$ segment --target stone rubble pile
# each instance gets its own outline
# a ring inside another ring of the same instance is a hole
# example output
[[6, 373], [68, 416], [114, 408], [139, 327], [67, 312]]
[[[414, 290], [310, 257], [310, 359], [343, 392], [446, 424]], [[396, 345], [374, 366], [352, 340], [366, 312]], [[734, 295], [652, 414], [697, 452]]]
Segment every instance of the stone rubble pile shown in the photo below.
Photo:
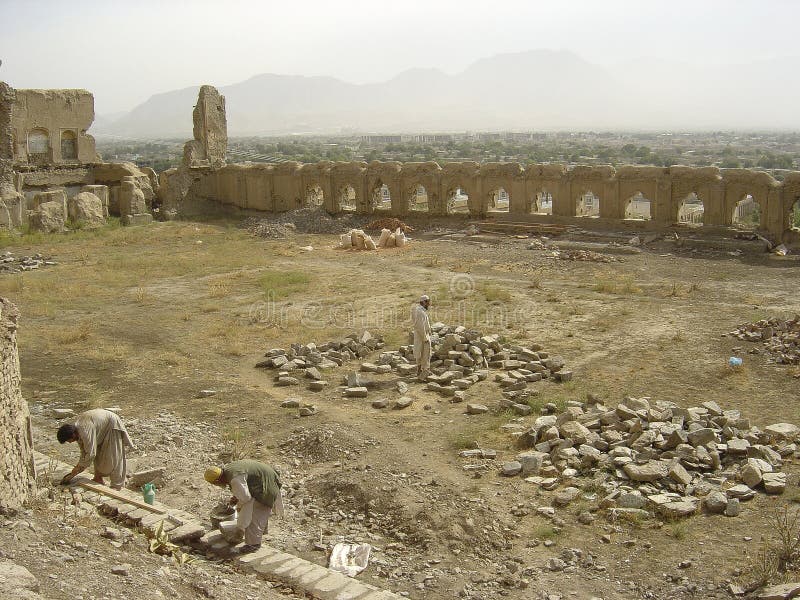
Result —
[[[431, 366], [432, 374], [428, 376], [426, 389], [450, 398], [452, 402], [463, 402], [465, 390], [479, 382], [488, 379], [491, 369], [502, 371], [496, 374], [494, 380], [500, 386], [506, 406], [522, 414], [529, 414], [531, 409], [524, 400], [537, 392], [528, 389], [528, 384], [552, 377], [557, 381], [569, 381], [573, 372], [564, 370], [564, 361], [557, 357], [551, 357], [538, 344], [520, 345], [510, 344], [499, 334], [485, 335], [478, 331], [461, 326], [454, 327], [438, 322], [432, 325], [432, 345]], [[382, 352], [376, 362], [361, 364], [362, 371], [380, 372], [387, 367], [403, 376], [411, 376], [417, 373], [411, 345], [403, 345], [399, 350]], [[471, 413], [476, 414], [489, 411], [481, 405], [475, 405]]]
[[361, 227], [367, 220], [367, 215], [344, 214], [332, 217], [323, 207], [305, 208], [262, 217], [252, 217], [243, 221], [241, 227], [248, 230], [258, 236], [260, 228], [270, 224], [276, 224], [286, 227], [291, 227], [298, 232], [303, 233], [330, 234], [337, 234], [344, 230]]
[[386, 229], [393, 231], [399, 229], [404, 233], [409, 233], [413, 231], [413, 228], [409, 226], [400, 219], [392, 217], [386, 217], [384, 218], [376, 219], [365, 225], [364, 229], [370, 231], [379, 231]]
[[[695, 514], [703, 505], [708, 512], [737, 516], [740, 510], [739, 503], [752, 499], [759, 490], [768, 494], [782, 494], [787, 484], [787, 474], [780, 471], [784, 459], [795, 455], [800, 428], [790, 423], [778, 423], [759, 429], [736, 410], [724, 410], [713, 401], [705, 402], [700, 407], [682, 408], [671, 402], [628, 397], [612, 409], [590, 394], [588, 402], [569, 401], [561, 414], [542, 414], [529, 429], [516, 422], [503, 427], [516, 437], [518, 446], [528, 449], [501, 466], [501, 476], [520, 476], [546, 490], [553, 490], [563, 483], [569, 484], [558, 491], [553, 500], [555, 506], [565, 506], [580, 495], [578, 477], [593, 477], [605, 491], [598, 505], [617, 517], [623, 513], [649, 517], [648, 508], [664, 518], [675, 518]], [[492, 451], [462, 451], [465, 458], [493, 458]], [[477, 470], [476, 465], [466, 465], [466, 470]]]
[[589, 250], [571, 250], [561, 249], [559, 250], [550, 250], [545, 256], [549, 258], [553, 258], [558, 260], [579, 261], [601, 263], [623, 262], [622, 258], [618, 256], [614, 256]]
[[741, 325], [735, 330], [728, 334], [740, 340], [751, 342], [762, 342], [767, 352], [780, 364], [800, 364], [800, 315], [796, 315], [793, 319], [785, 319], [771, 318]]
[[327, 342], [320, 345], [314, 343], [300, 344], [292, 344], [289, 350], [278, 348], [270, 349], [265, 355], [265, 359], [256, 364], [256, 368], [278, 369], [275, 379], [276, 385], [281, 386], [299, 385], [301, 372], [304, 379], [310, 380], [309, 387], [314, 391], [321, 391], [327, 384], [321, 372], [338, 367], [351, 360], [364, 357], [370, 353], [385, 347], [382, 337], [373, 335], [365, 330], [360, 334], [352, 333], [340, 340]]
[[38, 253], [32, 256], [26, 256], [16, 257], [9, 251], [7, 251], [0, 256], [0, 273], [16, 273], [38, 269], [44, 266], [53, 266], [59, 264], [50, 258], [47, 258]]
[[295, 233], [296, 229], [293, 223], [285, 223], [281, 224], [259, 221], [247, 227], [252, 234], [262, 238], [277, 239], [285, 239]]

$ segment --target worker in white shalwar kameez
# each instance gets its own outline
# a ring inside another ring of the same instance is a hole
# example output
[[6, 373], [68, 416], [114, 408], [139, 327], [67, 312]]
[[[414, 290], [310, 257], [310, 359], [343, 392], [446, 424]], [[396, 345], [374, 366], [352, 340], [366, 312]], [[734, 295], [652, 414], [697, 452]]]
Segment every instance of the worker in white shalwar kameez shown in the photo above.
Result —
[[57, 432], [57, 438], [60, 443], [71, 442], [78, 442], [81, 452], [80, 460], [70, 473], [64, 476], [61, 483], [66, 484], [78, 474], [93, 464], [94, 468], [94, 482], [104, 484], [104, 476], [110, 476], [112, 489], [121, 489], [125, 482], [127, 469], [126, 448], [134, 448], [121, 418], [113, 412], [105, 409], [92, 409], [79, 415], [74, 423], [62, 425]]
[[421, 380], [425, 380], [430, 373], [431, 347], [431, 329], [428, 311], [430, 304], [430, 299], [427, 295], [423, 295], [420, 299], [419, 304], [415, 305], [411, 316], [413, 328], [413, 355], [415, 359], [417, 367], [417, 377]]

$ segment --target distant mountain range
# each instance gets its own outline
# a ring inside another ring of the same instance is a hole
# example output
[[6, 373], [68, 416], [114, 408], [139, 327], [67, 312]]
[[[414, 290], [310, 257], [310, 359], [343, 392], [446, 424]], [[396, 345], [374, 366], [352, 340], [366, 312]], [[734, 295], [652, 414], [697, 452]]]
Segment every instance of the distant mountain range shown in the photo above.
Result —
[[[718, 67], [636, 60], [612, 67], [597, 66], [568, 51], [536, 50], [522, 53], [504, 54], [479, 60], [462, 72], [451, 76], [436, 69], [410, 69], [383, 83], [352, 84], [334, 78], [262, 74], [239, 83], [218, 88], [226, 98], [229, 135], [267, 135], [297, 132], [336, 133], [344, 129], [368, 132], [589, 129], [800, 129], [800, 112], [796, 108], [800, 79], [793, 76], [800, 66], [797, 57]], [[146, 138], [191, 137], [193, 109], [199, 86], [157, 94], [122, 116], [99, 117], [91, 133]]]

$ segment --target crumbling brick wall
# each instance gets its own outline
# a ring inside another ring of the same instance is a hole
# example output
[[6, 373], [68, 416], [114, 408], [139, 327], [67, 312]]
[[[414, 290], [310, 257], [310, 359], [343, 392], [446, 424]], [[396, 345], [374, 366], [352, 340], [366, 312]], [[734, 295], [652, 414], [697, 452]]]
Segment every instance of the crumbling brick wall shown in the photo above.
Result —
[[28, 406], [22, 395], [20, 387], [20, 373], [16, 334], [18, 315], [18, 310], [8, 299], [0, 298], [0, 349], [2, 350], [0, 368], [0, 509], [17, 509], [24, 503], [34, 483], [35, 477], [30, 417]]

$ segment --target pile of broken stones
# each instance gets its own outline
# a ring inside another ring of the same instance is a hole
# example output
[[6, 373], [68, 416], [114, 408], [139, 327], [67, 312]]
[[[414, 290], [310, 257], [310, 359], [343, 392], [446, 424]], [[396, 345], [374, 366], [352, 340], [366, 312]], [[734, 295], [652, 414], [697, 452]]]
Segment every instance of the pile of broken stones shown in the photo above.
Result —
[[0, 256], [0, 273], [16, 273], [34, 270], [38, 269], [44, 266], [50, 266], [57, 265], [58, 263], [38, 253], [32, 256], [26, 256], [16, 257], [9, 251], [7, 251]]
[[[518, 446], [529, 449], [502, 465], [501, 474], [508, 477], [519, 476], [545, 490], [554, 490], [562, 483], [568, 484], [556, 493], [552, 504], [562, 507], [583, 494], [579, 486], [581, 477], [593, 478], [605, 491], [597, 504], [614, 518], [623, 515], [646, 517], [653, 511], [663, 518], [677, 518], [697, 513], [703, 505], [707, 512], [735, 516], [739, 514], [741, 502], [752, 499], [759, 490], [771, 495], [784, 493], [788, 476], [780, 471], [783, 460], [795, 455], [800, 428], [790, 423], [778, 423], [759, 429], [736, 410], [724, 410], [713, 401], [705, 402], [700, 407], [682, 408], [672, 402], [628, 397], [612, 409], [591, 394], [587, 402], [570, 401], [561, 414], [542, 414], [529, 429], [517, 422], [502, 426], [516, 437]], [[461, 455], [470, 458], [495, 458], [491, 450], [465, 450]], [[542, 412], [550, 412], [556, 406], [546, 405]]]
[[762, 342], [767, 352], [780, 364], [800, 364], [800, 315], [796, 315], [793, 319], [785, 319], [771, 318], [741, 325], [735, 330], [728, 334], [740, 340], [751, 342]]
[[322, 375], [323, 371], [334, 369], [351, 360], [364, 357], [374, 351], [384, 347], [383, 339], [379, 336], [374, 336], [367, 330], [360, 334], [352, 333], [339, 341], [330, 341], [320, 345], [314, 343], [302, 344], [292, 344], [289, 350], [278, 348], [270, 349], [265, 355], [265, 359], [256, 364], [256, 368], [274, 369], [278, 371], [275, 380], [275, 385], [280, 386], [300, 385], [300, 374], [310, 382], [309, 388], [313, 391], [321, 391], [328, 383]]
[[[564, 361], [556, 357], [551, 357], [537, 343], [526, 346], [508, 344], [500, 334], [486, 334], [461, 326], [451, 326], [437, 322], [432, 325], [431, 375], [426, 378], [426, 390], [438, 393], [456, 403], [464, 402], [466, 390], [475, 384], [488, 378], [492, 369], [497, 371], [493, 380], [502, 388], [503, 408], [510, 408], [521, 415], [530, 414], [531, 409], [525, 400], [538, 393], [527, 385], [551, 377], [557, 381], [570, 381], [573, 372], [563, 370]], [[405, 345], [396, 350], [382, 352], [375, 363], [362, 363], [361, 371], [379, 373], [391, 370], [402, 376], [415, 376], [416, 370], [412, 345]], [[479, 414], [488, 412], [489, 408], [481, 404], [467, 404], [467, 413]], [[363, 386], [359, 389], [345, 388], [345, 396], [366, 397], [367, 390]], [[402, 402], [394, 408], [403, 408], [411, 403], [401, 397]], [[384, 407], [379, 402], [375, 408]]]

